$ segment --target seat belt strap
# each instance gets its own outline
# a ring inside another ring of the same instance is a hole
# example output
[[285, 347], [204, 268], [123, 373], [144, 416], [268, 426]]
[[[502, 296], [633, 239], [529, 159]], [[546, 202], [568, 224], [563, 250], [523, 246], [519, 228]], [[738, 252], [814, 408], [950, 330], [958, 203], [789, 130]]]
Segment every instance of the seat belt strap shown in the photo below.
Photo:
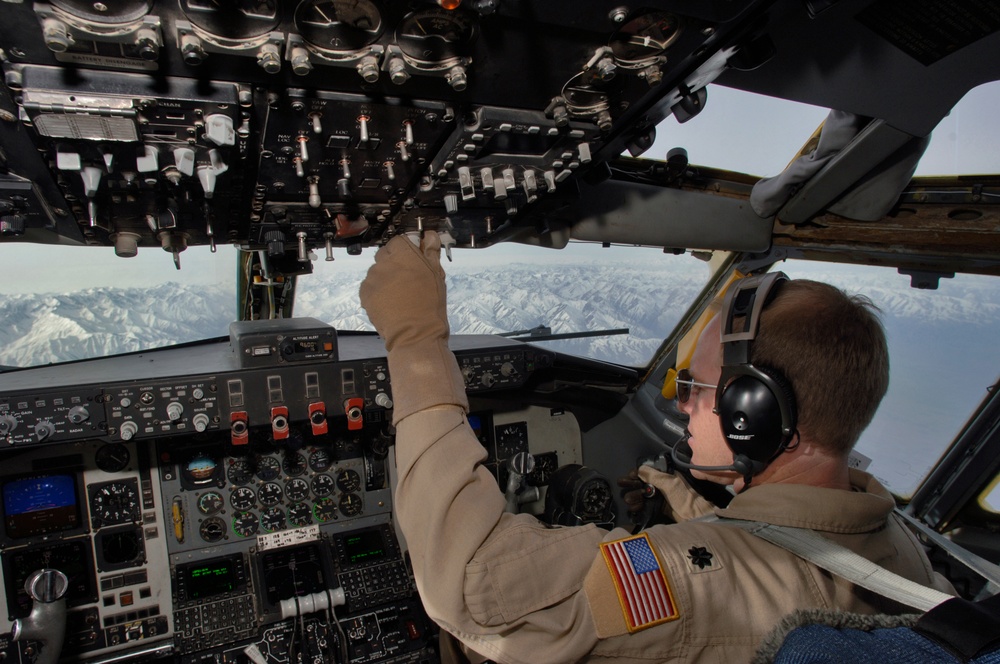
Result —
[[[753, 535], [782, 548], [819, 567], [873, 592], [923, 612], [927, 611], [953, 596], [911, 581], [876, 564], [840, 545], [827, 539], [808, 529], [780, 526], [759, 522], [730, 519], [718, 519], [723, 523], [743, 529]], [[702, 518], [698, 521], [707, 521], [711, 519]]]
[[897, 509], [895, 513], [909, 525], [956, 560], [989, 582], [986, 590], [988, 594], [995, 594], [1000, 591], [1000, 566], [993, 563], [965, 549], [942, 535], [911, 515]]

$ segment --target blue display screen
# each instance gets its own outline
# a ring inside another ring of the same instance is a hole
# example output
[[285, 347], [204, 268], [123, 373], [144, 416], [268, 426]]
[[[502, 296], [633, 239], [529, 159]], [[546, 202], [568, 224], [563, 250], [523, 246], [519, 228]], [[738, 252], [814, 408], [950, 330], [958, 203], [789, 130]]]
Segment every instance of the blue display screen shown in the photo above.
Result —
[[6, 533], [8, 538], [16, 539], [65, 530], [77, 527], [80, 523], [75, 476], [67, 474], [59, 474], [12, 480], [4, 483], [2, 491]]

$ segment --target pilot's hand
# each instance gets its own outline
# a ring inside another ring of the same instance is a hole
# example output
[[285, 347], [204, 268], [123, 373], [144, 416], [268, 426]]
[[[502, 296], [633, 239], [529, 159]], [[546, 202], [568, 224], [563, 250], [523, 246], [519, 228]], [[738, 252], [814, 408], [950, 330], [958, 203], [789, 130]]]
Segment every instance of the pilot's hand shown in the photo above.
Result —
[[647, 485], [655, 489], [655, 495], [662, 498], [658, 505], [658, 510], [671, 521], [679, 522], [699, 517], [712, 512], [714, 506], [691, 487], [681, 474], [644, 464], [638, 468], [638, 478]]
[[457, 405], [468, 411], [463, 379], [454, 356], [446, 346], [450, 331], [447, 317], [445, 275], [440, 263], [441, 242], [437, 232], [428, 231], [423, 235], [419, 248], [403, 235], [395, 237], [376, 253], [375, 260], [360, 288], [360, 300], [372, 323], [384, 340], [388, 356], [394, 406], [393, 424], [414, 412], [438, 405]]
[[621, 496], [631, 520], [636, 527], [634, 533], [651, 525], [662, 515], [664, 506], [662, 495], [640, 475], [639, 469], [633, 469], [626, 476], [618, 478], [617, 483], [621, 490]]
[[397, 344], [411, 344], [426, 339], [448, 338], [449, 332], [446, 307], [445, 273], [440, 264], [441, 242], [437, 232], [425, 232], [418, 249], [407, 236], [397, 235], [376, 253], [375, 260], [360, 288], [360, 301], [370, 320], [385, 341], [386, 349], [391, 352]]
[[642, 512], [646, 504], [648, 496], [648, 484], [638, 476], [638, 469], [633, 469], [625, 476], [617, 479], [617, 483], [621, 490], [620, 494], [626, 507], [627, 512], [631, 514]]

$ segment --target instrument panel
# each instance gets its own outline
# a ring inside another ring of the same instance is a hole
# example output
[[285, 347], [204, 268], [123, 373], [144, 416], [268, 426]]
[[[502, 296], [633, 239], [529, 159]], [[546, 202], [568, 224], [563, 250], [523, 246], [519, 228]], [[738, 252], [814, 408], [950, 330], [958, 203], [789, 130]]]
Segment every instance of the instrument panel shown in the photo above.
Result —
[[[300, 655], [311, 661], [364, 662], [437, 662], [436, 628], [424, 614], [392, 515], [393, 444], [391, 383], [380, 339], [372, 335], [344, 335], [307, 320], [235, 324], [231, 340], [0, 374], [0, 413], [7, 424], [0, 453], [0, 554], [2, 565], [0, 653], [16, 662], [32, 662], [43, 645], [32, 640], [12, 640], [14, 621], [32, 621], [35, 604], [24, 585], [38, 569], [57, 569], [67, 577], [64, 659], [100, 662], [103, 658], [281, 662]], [[488, 454], [487, 464], [505, 491], [514, 458], [529, 453], [539, 460], [524, 484], [523, 510], [541, 514], [548, 509], [546, 491], [559, 465], [580, 465], [580, 427], [563, 409], [502, 405], [493, 398], [518, 393], [553, 370], [555, 354], [499, 337], [456, 336], [451, 339], [470, 396], [480, 407], [469, 418]], [[194, 422], [204, 413], [207, 426]]]

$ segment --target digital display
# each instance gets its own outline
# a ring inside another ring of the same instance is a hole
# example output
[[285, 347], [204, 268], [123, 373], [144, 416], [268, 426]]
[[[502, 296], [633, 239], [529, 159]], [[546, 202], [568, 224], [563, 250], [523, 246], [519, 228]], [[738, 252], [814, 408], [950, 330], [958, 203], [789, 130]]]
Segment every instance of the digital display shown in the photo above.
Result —
[[185, 590], [186, 600], [197, 600], [235, 591], [241, 588], [241, 576], [237, 567], [240, 564], [238, 558], [221, 558], [202, 563], [194, 563], [178, 567], [178, 577]]
[[344, 536], [342, 540], [344, 546], [345, 562], [351, 564], [363, 563], [383, 559], [387, 554], [385, 542], [380, 531], [376, 530], [369, 530]]
[[68, 474], [59, 474], [12, 480], [4, 483], [2, 492], [5, 520], [5, 531], [8, 538], [19, 539], [72, 529], [80, 526], [80, 513], [77, 495], [75, 476]]

